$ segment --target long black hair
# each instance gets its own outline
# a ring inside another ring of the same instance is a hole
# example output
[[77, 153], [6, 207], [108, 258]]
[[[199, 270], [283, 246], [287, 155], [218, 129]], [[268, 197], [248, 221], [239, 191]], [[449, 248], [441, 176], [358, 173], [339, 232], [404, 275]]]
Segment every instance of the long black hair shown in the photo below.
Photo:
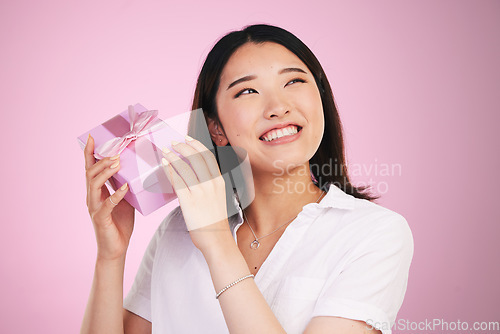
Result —
[[[216, 103], [216, 94], [219, 87], [221, 74], [226, 64], [235, 51], [243, 45], [249, 42], [259, 44], [266, 42], [272, 42], [282, 45], [292, 52], [306, 65], [313, 75], [321, 96], [324, 114], [325, 131], [318, 150], [310, 160], [310, 168], [314, 183], [322, 190], [328, 191], [328, 184], [333, 183], [345, 192], [355, 197], [372, 201], [380, 197], [372, 195], [368, 192], [369, 186], [353, 186], [349, 180], [347, 167], [345, 161], [345, 150], [342, 126], [329, 82], [321, 65], [313, 53], [303, 42], [290, 32], [275, 26], [265, 24], [249, 25], [242, 30], [230, 32], [219, 40], [208, 54], [198, 78], [191, 110], [202, 109], [204, 116], [212, 119], [222, 126], [219, 120]], [[188, 134], [196, 139], [200, 138], [198, 130], [207, 124], [200, 124], [200, 120], [191, 117], [188, 128]], [[327, 165], [329, 173], [324, 172]], [[211, 147], [218, 147], [212, 142]]]

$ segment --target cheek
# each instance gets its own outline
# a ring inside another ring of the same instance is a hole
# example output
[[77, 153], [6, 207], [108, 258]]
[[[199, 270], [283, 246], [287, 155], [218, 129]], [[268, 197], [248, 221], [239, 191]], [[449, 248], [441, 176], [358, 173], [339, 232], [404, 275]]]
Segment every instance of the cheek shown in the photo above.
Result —
[[244, 142], [245, 137], [250, 130], [249, 123], [250, 125], [250, 121], [245, 119], [241, 117], [242, 113], [235, 110], [226, 110], [219, 114], [220, 119], [225, 129], [226, 134], [229, 141], [232, 146], [241, 146]]
[[316, 120], [318, 136], [320, 137], [320, 140], [323, 136], [325, 128], [324, 113], [323, 108], [321, 103], [320, 103], [316, 110]]
[[233, 136], [241, 136], [245, 133], [251, 130], [251, 124], [253, 124], [251, 109], [244, 105], [231, 105], [227, 104], [219, 110], [219, 116], [225, 128], [227, 133]]
[[310, 117], [313, 124], [315, 136], [321, 139], [323, 136], [325, 124], [324, 119], [324, 113], [322, 104], [321, 97], [317, 89], [313, 89], [307, 93], [307, 97], [304, 97], [304, 100], [307, 104]]
[[311, 88], [302, 94], [299, 99], [301, 105], [308, 113], [310, 117], [314, 120], [316, 124], [321, 125], [324, 123], [323, 116], [323, 109], [322, 104], [321, 97], [316, 89]]

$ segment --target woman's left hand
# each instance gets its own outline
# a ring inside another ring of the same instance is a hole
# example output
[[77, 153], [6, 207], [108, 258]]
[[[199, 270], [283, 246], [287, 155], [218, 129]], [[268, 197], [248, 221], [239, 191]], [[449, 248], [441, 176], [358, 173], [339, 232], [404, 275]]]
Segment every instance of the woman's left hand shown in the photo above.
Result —
[[192, 240], [195, 246], [203, 252], [214, 245], [218, 241], [231, 235], [227, 215], [225, 182], [220, 172], [215, 156], [200, 142], [186, 135], [186, 143], [172, 142], [172, 148], [188, 160], [191, 166], [174, 153], [164, 147], [163, 151], [165, 159], [161, 159], [167, 176], [178, 198], [183, 215]]

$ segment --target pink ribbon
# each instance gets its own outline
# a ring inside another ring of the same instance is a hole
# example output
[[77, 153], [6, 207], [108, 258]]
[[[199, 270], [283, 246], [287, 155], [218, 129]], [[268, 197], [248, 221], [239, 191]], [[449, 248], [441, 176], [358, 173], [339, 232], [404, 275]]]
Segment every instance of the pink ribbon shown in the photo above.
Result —
[[128, 107], [130, 123], [130, 131], [120, 137], [116, 137], [100, 145], [94, 152], [94, 156], [98, 159], [102, 159], [106, 157], [111, 157], [121, 153], [130, 143], [136, 140], [140, 137], [157, 130], [160, 126], [161, 128], [164, 124], [157, 118], [158, 110], [147, 110], [138, 115], [135, 113], [133, 105]]

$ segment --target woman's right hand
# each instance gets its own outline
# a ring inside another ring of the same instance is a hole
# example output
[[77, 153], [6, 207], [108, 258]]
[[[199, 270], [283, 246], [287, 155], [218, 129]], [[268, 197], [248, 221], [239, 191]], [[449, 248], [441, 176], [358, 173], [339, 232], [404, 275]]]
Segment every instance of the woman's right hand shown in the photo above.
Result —
[[126, 184], [119, 189], [111, 196], [104, 183], [120, 169], [119, 160], [119, 156], [110, 158], [108, 157], [96, 162], [94, 155], [94, 140], [90, 135], [84, 150], [86, 175], [87, 195], [86, 201], [88, 209], [95, 231], [98, 251], [97, 254], [98, 259], [105, 260], [115, 260], [123, 258], [125, 256], [133, 230], [135, 209], [127, 202], [123, 198], [128, 190], [128, 185]]

